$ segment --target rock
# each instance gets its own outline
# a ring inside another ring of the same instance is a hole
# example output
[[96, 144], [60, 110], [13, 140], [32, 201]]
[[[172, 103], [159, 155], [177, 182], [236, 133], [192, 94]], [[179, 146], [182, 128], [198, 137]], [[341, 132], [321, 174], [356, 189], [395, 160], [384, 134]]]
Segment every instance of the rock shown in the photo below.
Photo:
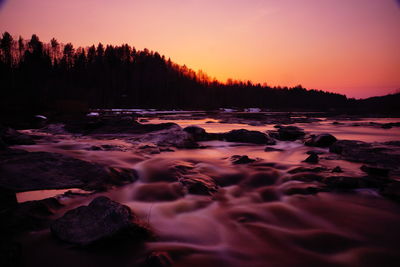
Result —
[[138, 138], [137, 141], [140, 141], [142, 143], [152, 143], [162, 147], [168, 147], [172, 146], [178, 148], [187, 148], [189, 149], [198, 148], [199, 146], [193, 137], [187, 132], [182, 130], [181, 126], [175, 125], [166, 129], [154, 132], [148, 133]]
[[305, 162], [315, 164], [319, 162], [319, 158], [317, 154], [312, 154], [303, 161]]
[[295, 180], [305, 182], [307, 182], [321, 181], [325, 178], [322, 176], [314, 173], [310, 173], [306, 172], [307, 173], [299, 173], [295, 174], [290, 177], [290, 180]]
[[365, 172], [369, 175], [374, 176], [379, 176], [388, 177], [389, 175], [390, 170], [388, 169], [383, 168], [375, 167], [364, 165], [363, 164], [360, 168], [361, 170]]
[[299, 167], [289, 170], [288, 173], [292, 174], [308, 172], [318, 173], [319, 172], [325, 171], [328, 170], [324, 167], [319, 166], [317, 167], [312, 168], [304, 167]]
[[67, 123], [64, 128], [68, 131], [72, 133], [93, 134], [142, 134], [157, 131], [168, 129], [178, 125], [174, 123], [148, 124], [142, 124], [136, 121], [131, 117], [124, 117], [122, 118], [88, 118], [77, 121]]
[[381, 194], [387, 197], [391, 198], [395, 200], [400, 201], [400, 182], [398, 181], [394, 181], [390, 183], [381, 191]]
[[274, 140], [266, 134], [258, 131], [251, 131], [244, 129], [241, 129], [237, 130], [233, 130], [223, 135], [225, 140], [229, 142], [239, 142], [248, 143], [261, 144], [272, 145], [276, 144], [275, 140]]
[[231, 160], [233, 164], [246, 164], [251, 163], [257, 161], [254, 159], [249, 158], [247, 155], [240, 156], [242, 155], [233, 155], [232, 157], [231, 155]]
[[9, 146], [14, 145], [31, 145], [35, 144], [34, 140], [29, 136], [25, 134], [23, 134], [11, 128], [7, 127], [0, 126], [0, 146], [3, 146], [3, 150], [5, 145]]
[[264, 150], [266, 152], [276, 152], [285, 151], [282, 149], [276, 148], [267, 146]]
[[153, 252], [146, 258], [145, 265], [147, 267], [171, 267], [172, 265], [172, 260], [168, 253], [166, 252]]
[[331, 188], [340, 189], [355, 189], [360, 187], [360, 179], [355, 177], [339, 176], [329, 176], [331, 177], [326, 177], [323, 181], [325, 184]]
[[57, 219], [51, 224], [50, 229], [53, 235], [60, 240], [73, 244], [84, 246], [91, 245], [100, 242], [118, 240], [122, 239], [127, 241], [138, 242], [142, 241], [150, 236], [149, 230], [141, 225], [137, 218], [128, 207], [113, 201], [103, 196], [95, 198], [88, 206], [82, 206], [67, 212], [61, 218]]
[[282, 191], [285, 195], [297, 195], [295, 194], [306, 195], [317, 194], [318, 192], [327, 191], [323, 188], [315, 184], [303, 183], [290, 183], [292, 184], [285, 185]]
[[194, 140], [199, 141], [207, 140], [207, 135], [206, 131], [202, 128], [198, 126], [190, 126], [186, 127], [182, 130], [188, 133], [192, 136]]
[[332, 172], [335, 173], [339, 173], [343, 172], [340, 166], [336, 166], [333, 170], [332, 168]]
[[51, 189], [78, 188], [93, 190], [104, 189], [107, 184], [112, 183], [113, 179], [110, 175], [102, 166], [77, 159], [59, 154], [44, 152], [28, 152], [20, 150], [9, 150], [4, 152], [0, 153], [0, 186], [17, 192], [24, 191]]
[[0, 240], [0, 266], [5, 267], [11, 267], [22, 266], [21, 263], [22, 249], [20, 244], [18, 243], [13, 242], [12, 240], [6, 239], [2, 235], [2, 240]]
[[276, 137], [280, 140], [287, 141], [294, 141], [300, 139], [302, 139], [305, 135], [305, 134], [304, 130], [296, 126], [280, 126], [278, 130], [278, 137]]
[[341, 158], [350, 161], [356, 162], [360, 162], [366, 164], [370, 164], [374, 166], [378, 166], [380, 168], [390, 169], [392, 175], [400, 175], [400, 151], [397, 147], [373, 143], [367, 143], [359, 141], [347, 140], [340, 140], [336, 142], [329, 148], [330, 152], [335, 153], [341, 155]]
[[335, 143], [337, 140], [333, 135], [329, 134], [320, 134], [315, 136], [316, 135], [311, 136], [311, 138], [305, 142], [305, 145], [309, 146], [322, 147], [328, 147]]
[[59, 209], [61, 206], [57, 199], [53, 198], [42, 199], [44, 200], [34, 201], [29, 201], [21, 203], [17, 205], [11, 206], [7, 209], [0, 212], [0, 220], [3, 228], [7, 230], [8, 234], [14, 235], [22, 232], [31, 231], [36, 231], [44, 229], [48, 227], [51, 221], [51, 216], [54, 215], [52, 211]]
[[201, 174], [189, 174], [191, 175], [186, 175], [181, 178], [180, 181], [190, 194], [203, 195], [211, 195], [216, 192], [218, 191], [218, 187], [215, 182], [211, 177]]
[[17, 201], [15, 192], [11, 190], [4, 188], [0, 187], [0, 212], [5, 209], [16, 206], [18, 202]]

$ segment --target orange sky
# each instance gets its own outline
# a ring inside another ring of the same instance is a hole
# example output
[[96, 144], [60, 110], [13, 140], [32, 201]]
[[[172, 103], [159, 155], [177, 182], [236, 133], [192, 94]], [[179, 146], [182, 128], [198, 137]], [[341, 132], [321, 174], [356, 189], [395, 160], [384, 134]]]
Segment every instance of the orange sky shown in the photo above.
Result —
[[300, 84], [308, 88], [314, 88], [343, 93], [351, 97], [359, 98], [390, 93], [400, 88], [400, 7], [395, 0], [112, 0], [7, 0], [0, 9], [0, 32], [8, 31], [15, 36], [21, 35], [28, 39], [32, 33], [38, 34], [42, 41], [48, 41], [53, 37], [62, 42], [71, 42], [78, 47], [100, 42], [107, 44], [117, 44], [128, 43], [139, 49], [147, 48], [160, 52], [180, 64], [185, 64], [195, 70], [202, 69], [211, 76], [223, 81], [230, 78], [270, 84], [292, 86]]

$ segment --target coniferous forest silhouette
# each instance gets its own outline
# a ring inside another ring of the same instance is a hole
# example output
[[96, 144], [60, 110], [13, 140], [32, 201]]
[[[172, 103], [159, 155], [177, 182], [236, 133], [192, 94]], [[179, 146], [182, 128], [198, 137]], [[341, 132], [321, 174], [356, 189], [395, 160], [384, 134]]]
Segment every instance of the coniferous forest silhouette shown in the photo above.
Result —
[[15, 111], [35, 112], [85, 110], [89, 108], [113, 108], [210, 109], [225, 107], [257, 107], [273, 109], [294, 109], [315, 110], [344, 109], [372, 103], [379, 109], [394, 109], [396, 105], [391, 95], [389, 105], [370, 101], [361, 102], [354, 99], [349, 99], [344, 95], [317, 90], [308, 90], [299, 85], [295, 87], [274, 87], [229, 79], [226, 83], [212, 79], [202, 71], [196, 72], [184, 65], [179, 65], [156, 52], [147, 49], [138, 50], [127, 44], [117, 46], [101, 44], [75, 48], [72, 43], [62, 44], [53, 38], [49, 43], [42, 42], [34, 33], [29, 40], [15, 39], [6, 31], [1, 38], [0, 76], [2, 87], [0, 100], [3, 114]]

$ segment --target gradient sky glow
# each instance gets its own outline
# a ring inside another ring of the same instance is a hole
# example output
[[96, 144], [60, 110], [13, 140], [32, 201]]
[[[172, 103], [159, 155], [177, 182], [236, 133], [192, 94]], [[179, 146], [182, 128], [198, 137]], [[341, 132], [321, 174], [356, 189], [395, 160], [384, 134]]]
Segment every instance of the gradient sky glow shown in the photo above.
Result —
[[185, 64], [195, 70], [202, 69], [211, 76], [223, 81], [230, 78], [270, 84], [292, 86], [300, 84], [307, 88], [314, 88], [343, 93], [351, 97], [361, 98], [391, 93], [400, 87], [400, 6], [398, 0], [111, 0], [10, 0], [4, 1], [0, 0], [0, 32], [8, 31], [17, 38], [19, 34], [28, 40], [33, 32], [38, 34], [42, 41], [48, 41], [53, 37], [64, 43], [71, 42], [76, 46], [85, 46], [100, 42], [104, 44], [118, 44], [127, 43], [139, 49], [147, 48], [160, 52], [180, 64]]

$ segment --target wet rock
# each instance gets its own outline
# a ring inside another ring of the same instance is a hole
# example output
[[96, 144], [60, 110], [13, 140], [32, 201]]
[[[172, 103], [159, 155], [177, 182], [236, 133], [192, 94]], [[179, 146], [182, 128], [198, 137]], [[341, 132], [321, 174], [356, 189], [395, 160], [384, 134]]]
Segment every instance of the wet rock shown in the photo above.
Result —
[[44, 229], [48, 227], [51, 221], [51, 217], [54, 211], [62, 207], [56, 198], [48, 198], [43, 200], [37, 201], [29, 201], [21, 203], [17, 205], [12, 206], [7, 209], [0, 212], [0, 219], [2, 226], [7, 230], [9, 234], [17, 234], [22, 232], [31, 231], [35, 231]]
[[339, 173], [343, 172], [341, 167], [340, 166], [336, 166], [333, 170], [332, 168], [332, 173]]
[[15, 192], [45, 189], [56, 189], [73, 188], [92, 189], [96, 190], [100, 189], [104, 189], [107, 184], [112, 183], [112, 178], [102, 166], [55, 153], [41, 152], [28, 152], [20, 150], [10, 150], [0, 153], [0, 186], [16, 191]]
[[50, 227], [52, 233], [56, 238], [69, 243], [84, 246], [106, 241], [111, 242], [116, 240], [121, 241], [141, 242], [150, 236], [149, 230], [141, 225], [136, 217], [128, 207], [113, 201], [106, 197], [97, 197], [87, 206], [82, 206], [67, 212], [60, 218], [55, 220]]
[[147, 267], [171, 267], [172, 265], [172, 260], [168, 253], [166, 252], [153, 252], [146, 258], [145, 265]]
[[34, 140], [29, 136], [25, 134], [23, 134], [13, 129], [8, 127], [4, 127], [0, 125], [0, 147], [6, 148], [5, 147], [5, 146], [18, 145], [31, 145], [35, 144]]
[[382, 191], [381, 189], [381, 194], [387, 197], [391, 198], [395, 200], [400, 201], [400, 182], [398, 181], [392, 181], [392, 182], [386, 185]]
[[324, 177], [318, 174], [305, 172], [306, 173], [299, 173], [295, 174], [290, 177], [290, 180], [295, 180], [304, 182], [308, 182], [321, 181], [325, 178]]
[[377, 176], [388, 177], [389, 175], [390, 170], [388, 169], [376, 167], [371, 166], [363, 165], [360, 169], [368, 174], [368, 175], [373, 176]]
[[325, 184], [331, 188], [338, 189], [355, 189], [360, 187], [360, 179], [355, 177], [339, 176], [329, 176], [331, 177], [326, 177], [323, 181]]
[[0, 187], [0, 212], [5, 209], [16, 206], [17, 205], [17, 201], [15, 192], [11, 190], [4, 188]]
[[88, 118], [77, 121], [69, 122], [63, 127], [68, 131], [72, 133], [93, 134], [140, 134], [168, 129], [178, 125], [174, 123], [148, 124], [142, 124], [136, 121], [131, 117], [124, 117], [122, 118]]
[[276, 144], [275, 140], [274, 140], [266, 134], [258, 131], [251, 131], [244, 129], [241, 129], [237, 130], [233, 130], [223, 135], [225, 140], [229, 142], [239, 142], [248, 143], [261, 144], [272, 145]]
[[285, 150], [277, 148], [271, 147], [267, 147], [263, 150], [266, 152], [276, 152], [283, 151]]
[[277, 139], [285, 141], [294, 141], [300, 139], [302, 139], [305, 135], [305, 134], [304, 130], [296, 126], [280, 126], [278, 130], [278, 132]]
[[21, 266], [21, 251], [22, 249], [20, 244], [8, 239], [4, 239], [4, 236], [2, 236], [2, 240], [0, 240], [0, 266], [5, 267], [12, 267]]
[[247, 164], [257, 161], [254, 159], [249, 158], [247, 155], [232, 155], [234, 156], [230, 156], [232, 157], [230, 158], [233, 164]]
[[312, 154], [303, 161], [305, 162], [315, 164], [319, 162], [319, 158], [317, 154]]
[[333, 135], [329, 134], [320, 134], [318, 135], [312, 135], [305, 143], [305, 145], [309, 146], [322, 147], [328, 147], [335, 143], [338, 140]]
[[192, 136], [194, 140], [199, 141], [207, 140], [208, 139], [206, 131], [202, 128], [198, 126], [189, 126], [185, 128], [182, 130], [188, 133]]
[[390, 129], [394, 127], [400, 127], [400, 122], [395, 122], [397, 123], [388, 123], [382, 124], [381, 128], [386, 129]]
[[319, 166], [317, 167], [311, 167], [313, 168], [305, 167], [299, 167], [289, 170], [288, 173], [292, 174], [308, 172], [318, 173], [319, 172], [325, 171], [328, 170], [324, 167]]
[[373, 166], [379, 166], [379, 168], [385, 168], [390, 170], [391, 174], [396, 175], [400, 175], [400, 150], [396, 147], [373, 143], [367, 143], [359, 141], [345, 140], [340, 140], [333, 144], [330, 148], [330, 152], [339, 154], [343, 159], [356, 162], [360, 162], [366, 164], [370, 164]]
[[165, 147], [170, 147], [172, 146], [178, 148], [187, 148], [189, 149], [198, 148], [199, 146], [194, 138], [190, 134], [185, 131], [183, 131], [181, 127], [176, 125], [166, 129], [150, 133], [139, 137], [137, 141], [148, 143], [153, 143], [158, 146]]
[[307, 195], [316, 194], [320, 192], [326, 191], [323, 187], [315, 184], [305, 183], [289, 183], [291, 184], [284, 185], [282, 189], [283, 194], [288, 195], [296, 195], [298, 194], [303, 195]]
[[199, 174], [192, 174], [190, 175], [186, 175], [180, 179], [180, 181], [190, 194], [203, 195], [210, 195], [218, 191], [218, 187], [215, 182], [211, 177], [205, 175]]

